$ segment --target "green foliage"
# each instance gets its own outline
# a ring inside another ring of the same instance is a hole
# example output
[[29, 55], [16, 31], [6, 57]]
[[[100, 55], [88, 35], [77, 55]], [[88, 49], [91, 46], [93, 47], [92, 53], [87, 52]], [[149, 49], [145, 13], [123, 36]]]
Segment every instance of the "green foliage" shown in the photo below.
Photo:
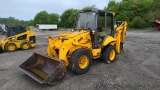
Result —
[[79, 11], [85, 11], [97, 9], [95, 5], [91, 5], [93, 6], [89, 6], [85, 7]]
[[48, 14], [48, 12], [46, 11], [42, 11], [38, 13], [37, 13], [35, 17], [34, 18], [34, 22], [33, 20], [34, 24], [34, 25], [39, 24], [58, 24], [59, 20], [59, 15], [55, 13]]
[[107, 7], [104, 7], [104, 10], [111, 11], [115, 12], [116, 10], [116, 6], [117, 4], [115, 0], [110, 0]]
[[33, 26], [34, 25], [34, 21], [32, 20], [28, 21], [26, 21], [28, 27], [29, 26]]
[[58, 24], [59, 20], [59, 15], [55, 13], [48, 14], [48, 12], [44, 11], [42, 11], [38, 13], [37, 14], [34, 19], [35, 20], [31, 20], [27, 21], [15, 19], [14, 17], [4, 18], [0, 18], [0, 22], [1, 24], [5, 24], [7, 26], [26, 26], [24, 27], [32, 26], [38, 24]]
[[52, 13], [48, 15], [48, 23], [51, 24], [58, 24], [59, 20], [59, 15], [55, 13]]
[[154, 12], [150, 12], [147, 14], [145, 19], [149, 19], [156, 20], [156, 19], [160, 20], [160, 10], [155, 10]]
[[160, 2], [159, 4], [160, 0], [150, 0], [151, 2], [150, 6], [149, 4], [150, 10], [151, 11], [160, 10]]
[[[111, 11], [116, 13], [115, 18], [115, 20], [124, 20], [128, 22], [129, 27], [134, 28], [146, 28], [151, 27], [151, 24], [149, 22], [149, 20], [156, 20], [156, 19], [160, 20], [160, 0], [121, 0], [121, 2], [116, 2], [116, 0], [109, 0], [109, 1], [108, 5], [104, 6], [104, 10]], [[55, 13], [51, 13], [50, 15], [47, 11], [42, 11], [36, 14], [36, 15], [33, 20], [26, 21], [20, 20], [15, 19], [14, 17], [4, 18], [0, 18], [0, 23], [4, 24], [8, 26], [28, 26], [38, 24], [59, 24], [57, 25], [63, 28], [72, 28], [76, 17], [75, 15], [80, 11], [86, 11], [90, 10], [97, 9], [95, 5], [91, 5], [93, 6], [88, 6], [83, 8], [80, 10], [75, 9], [71, 9], [65, 10], [61, 16]]]
[[59, 25], [62, 27], [66, 28], [70, 28], [73, 27], [74, 21], [76, 16], [74, 15], [78, 15], [76, 14], [80, 11], [76, 9], [68, 9], [67, 11], [66, 9], [60, 17], [60, 21]]
[[46, 11], [42, 11], [38, 13], [37, 13], [35, 17], [34, 18], [34, 22], [35, 26], [37, 24], [47, 24], [48, 22], [48, 16], [49, 16], [47, 12]]
[[[28, 26], [28, 24], [31, 25], [31, 22], [32, 21], [27, 21], [15, 19], [14, 17], [11, 17], [7, 18], [0, 18], [0, 22], [1, 24], [5, 24], [7, 26], [26, 26], [24, 27]], [[29, 23], [30, 23], [30, 24], [29, 24]]]
[[75, 18], [76, 20], [76, 15], [77, 15], [79, 11], [86, 11], [90, 10], [97, 9], [95, 5], [91, 5], [93, 6], [88, 6], [83, 8], [80, 10], [75, 9], [71, 9], [65, 10], [61, 16], [60, 17], [60, 21], [59, 26], [61, 27], [68, 28], [72, 28], [74, 24]]
[[130, 24], [130, 27], [133, 28], [145, 28], [147, 24], [145, 23], [147, 22], [143, 21], [145, 20], [140, 17], [134, 17], [134, 18]]
[[149, 22], [149, 20], [153, 20], [158, 19], [160, 20], [160, 5], [159, 0], [122, 0], [121, 2], [117, 2], [114, 0], [110, 0], [107, 7], [104, 8], [104, 10], [106, 10], [116, 12], [116, 14], [115, 19], [118, 20], [125, 20], [129, 23], [129, 27], [136, 28], [146, 28], [151, 26]]

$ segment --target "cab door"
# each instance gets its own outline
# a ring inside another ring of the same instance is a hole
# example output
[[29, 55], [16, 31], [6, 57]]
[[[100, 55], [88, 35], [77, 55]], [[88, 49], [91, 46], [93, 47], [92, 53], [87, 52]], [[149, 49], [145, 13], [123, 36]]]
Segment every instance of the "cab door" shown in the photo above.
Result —
[[113, 26], [113, 22], [114, 24], [113, 19], [113, 15], [111, 13], [103, 12], [99, 12], [99, 14], [97, 20], [97, 42], [98, 46], [102, 46], [102, 45], [104, 41], [108, 36], [113, 36], [111, 37], [115, 36], [112, 34], [114, 33], [113, 30], [114, 32]]

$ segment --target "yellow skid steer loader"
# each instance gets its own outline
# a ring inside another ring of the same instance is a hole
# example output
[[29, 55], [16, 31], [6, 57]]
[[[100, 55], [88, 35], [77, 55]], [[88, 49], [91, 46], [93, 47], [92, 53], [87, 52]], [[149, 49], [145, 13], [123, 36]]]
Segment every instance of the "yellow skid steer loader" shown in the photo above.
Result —
[[30, 30], [26, 30], [25, 27], [8, 27], [6, 37], [1, 40], [0, 43], [0, 52], [6, 51], [10, 52], [14, 51], [18, 49], [22, 49], [25, 50], [35, 46], [36, 40], [34, 32]]
[[73, 30], [70, 32], [62, 34], [59, 34], [56, 38], [52, 38], [50, 35], [48, 38], [48, 47], [46, 52], [47, 54], [48, 55], [44, 54], [35, 53], [28, 59], [19, 66], [22, 71], [40, 83], [44, 84], [48, 84], [55, 85], [59, 84], [64, 76], [66, 71], [66, 67], [68, 67], [76, 74], [80, 74], [78, 75], [84, 74], [88, 72], [92, 64], [92, 60], [95, 59], [99, 58], [101, 60], [106, 63], [111, 63], [115, 62], [116, 54], [121, 52], [123, 48], [123, 44], [125, 40], [126, 36], [127, 21], [122, 21], [121, 25], [119, 25], [115, 30], [114, 27], [114, 14], [111, 12], [100, 10], [92, 10], [90, 11], [79, 12], [78, 16], [76, 18], [76, 22]]
[[10, 52], [14, 51], [18, 49], [22, 49], [25, 50], [35, 46], [36, 40], [36, 38], [34, 32], [30, 30], [26, 30], [25, 27], [8, 27], [6, 37], [1, 40], [0, 43], [0, 52], [6, 51]]

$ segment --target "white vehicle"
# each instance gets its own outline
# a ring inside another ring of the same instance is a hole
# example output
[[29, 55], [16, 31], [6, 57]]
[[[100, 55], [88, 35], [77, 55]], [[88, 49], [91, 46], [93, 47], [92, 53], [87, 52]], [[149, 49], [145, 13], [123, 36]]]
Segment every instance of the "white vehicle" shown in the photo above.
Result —
[[42, 30], [57, 30], [57, 25], [51, 24], [38, 24], [36, 25], [37, 29]]
[[0, 24], [0, 31], [4, 34], [8, 31], [5, 29], [5, 25], [4, 24]]

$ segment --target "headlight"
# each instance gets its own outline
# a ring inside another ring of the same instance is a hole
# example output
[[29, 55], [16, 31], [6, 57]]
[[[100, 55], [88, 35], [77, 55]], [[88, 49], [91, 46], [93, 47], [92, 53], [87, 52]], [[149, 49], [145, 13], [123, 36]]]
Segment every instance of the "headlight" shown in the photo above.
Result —
[[73, 32], [74, 31], [73, 27], [71, 31]]
[[92, 30], [92, 34], [95, 34], [95, 30]]

